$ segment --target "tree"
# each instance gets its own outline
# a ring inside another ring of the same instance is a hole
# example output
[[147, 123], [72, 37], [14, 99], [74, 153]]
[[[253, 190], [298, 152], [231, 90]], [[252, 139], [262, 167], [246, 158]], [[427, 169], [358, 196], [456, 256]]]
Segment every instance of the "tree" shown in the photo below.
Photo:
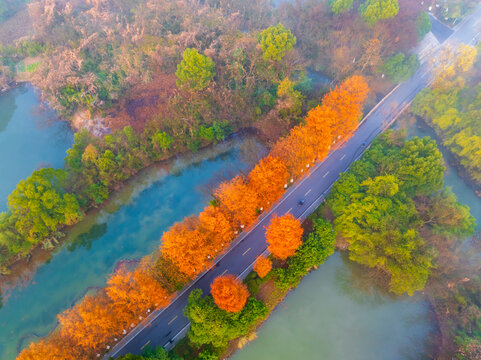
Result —
[[351, 9], [353, 4], [353, 0], [329, 0], [329, 5], [332, 12], [336, 15], [338, 15], [342, 13]]
[[180, 88], [184, 88], [191, 91], [199, 91], [204, 89], [208, 86], [215, 75], [215, 63], [208, 57], [199, 53], [196, 49], [187, 48], [183, 54], [183, 59], [180, 64], [178, 64], [176, 73], [177, 79], [177, 86]]
[[192, 278], [196, 275], [200, 273], [212, 263], [212, 254], [215, 253], [212, 244], [206, 234], [200, 228], [200, 223], [197, 217], [192, 216], [183, 220], [183, 222], [174, 224], [168, 231], [163, 234], [162, 239], [162, 253], [173, 262], [182, 273]]
[[275, 26], [271, 26], [260, 33], [259, 37], [259, 41], [264, 59], [270, 61], [280, 61], [284, 57], [287, 52], [289, 52], [296, 43], [296, 39], [290, 30], [285, 29], [285, 27], [280, 23]]
[[152, 138], [152, 142], [154, 146], [157, 149], [165, 153], [170, 147], [171, 146], [173, 142], [173, 138], [170, 136], [165, 132], [160, 131], [156, 131], [153, 136]]
[[378, 21], [387, 19], [395, 17], [399, 11], [399, 7], [398, 0], [368, 0], [358, 8], [362, 18], [371, 26], [374, 26]]
[[230, 181], [222, 183], [215, 192], [214, 195], [218, 201], [220, 208], [225, 209], [225, 213], [229, 214], [235, 225], [240, 226], [242, 225], [247, 226], [254, 222], [257, 217], [257, 211], [259, 204], [259, 199], [256, 190], [250, 187], [244, 177], [240, 176], [237, 176]]
[[19, 182], [15, 190], [9, 196], [8, 205], [12, 214], [17, 220], [15, 226], [17, 231], [28, 241], [34, 244], [47, 237], [54, 235], [60, 226], [65, 225], [71, 225], [79, 221], [82, 216], [78, 202], [74, 194], [70, 194], [65, 191], [64, 186], [66, 180], [67, 174], [64, 170], [56, 170], [49, 168], [36, 171], [28, 178]]
[[263, 278], [271, 271], [272, 267], [272, 261], [268, 258], [264, 256], [259, 256], [254, 264], [253, 269], [257, 274], [260, 278]]
[[221, 350], [225, 348], [229, 341], [240, 336], [245, 335], [250, 331], [257, 321], [263, 318], [267, 315], [268, 311], [267, 307], [260, 301], [250, 298], [244, 308], [238, 312], [228, 312], [221, 309], [215, 304], [211, 296], [202, 297], [202, 291], [199, 289], [194, 289], [189, 296], [188, 303], [184, 311], [185, 316], [188, 318], [191, 324], [188, 336], [190, 341], [197, 346], [210, 345]]
[[211, 285], [211, 294], [216, 304], [219, 308], [228, 312], [238, 312], [242, 310], [246, 303], [249, 293], [246, 286], [232, 275], [225, 275], [216, 278]]
[[285, 190], [283, 185], [288, 181], [289, 175], [285, 163], [275, 156], [269, 155], [259, 161], [259, 162], [249, 174], [249, 187], [256, 191], [260, 200], [260, 204], [266, 208], [270, 207], [274, 202], [281, 198]]
[[424, 11], [419, 14], [417, 19], [416, 22], [417, 22], [418, 36], [419, 40], [422, 40], [431, 30], [431, 22], [429, 16], [427, 12]]
[[288, 214], [281, 217], [274, 215], [269, 225], [266, 230], [266, 240], [268, 244], [268, 249], [272, 254], [275, 257], [279, 259], [284, 260], [293, 255], [301, 244], [301, 240], [303, 232], [300, 221], [294, 218], [293, 214]]
[[382, 60], [380, 55], [381, 51], [381, 44], [378, 38], [373, 38], [364, 43], [363, 48], [364, 48], [364, 52], [362, 56], [359, 61], [360, 68], [361, 72], [367, 69], [373, 72], [377, 70]]
[[389, 58], [381, 68], [381, 69], [392, 81], [396, 83], [407, 80], [416, 72], [420, 65], [419, 59], [417, 55], [413, 54], [407, 57], [403, 53], [399, 53]]

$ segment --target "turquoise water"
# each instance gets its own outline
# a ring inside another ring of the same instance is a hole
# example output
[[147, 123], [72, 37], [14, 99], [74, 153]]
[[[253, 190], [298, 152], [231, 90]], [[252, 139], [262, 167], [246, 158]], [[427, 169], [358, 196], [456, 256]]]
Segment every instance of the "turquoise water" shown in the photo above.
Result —
[[356, 273], [362, 269], [352, 269], [348, 260], [343, 259], [339, 253], [335, 253], [317, 270], [305, 277], [297, 289], [289, 294], [259, 330], [257, 339], [233, 356], [232, 360], [285, 360], [303, 359], [322, 360], [376, 360], [421, 359], [425, 348], [425, 341], [432, 328], [428, 316], [428, 305], [418, 298], [408, 299], [394, 299], [385, 295], [374, 289], [365, 293], [355, 287]]
[[6, 210], [6, 204], [9, 193], [14, 190], [18, 181], [27, 177], [36, 169], [47, 166], [62, 167], [66, 151], [71, 145], [73, 141], [73, 134], [67, 123], [58, 120], [53, 111], [41, 108], [39, 98], [31, 86], [26, 85], [12, 90], [0, 96], [0, 211]]
[[152, 167], [143, 172], [124, 187], [100, 212], [90, 215], [71, 230], [64, 246], [55, 253], [47, 264], [39, 267], [27, 286], [15, 288], [9, 296], [0, 312], [0, 359], [5, 360], [15, 359], [18, 349], [27, 345], [38, 336], [44, 336], [56, 326], [56, 315], [69, 307], [90, 288], [105, 285], [107, 275], [112, 273], [116, 264], [120, 260], [136, 259], [150, 253], [158, 246], [162, 233], [175, 222], [189, 215], [199, 213], [210, 199], [210, 190], [222, 179], [229, 178], [246, 168], [250, 155], [262, 153], [256, 144], [247, 139], [223, 144], [213, 149], [200, 152], [194, 156], [173, 162], [167, 166]]

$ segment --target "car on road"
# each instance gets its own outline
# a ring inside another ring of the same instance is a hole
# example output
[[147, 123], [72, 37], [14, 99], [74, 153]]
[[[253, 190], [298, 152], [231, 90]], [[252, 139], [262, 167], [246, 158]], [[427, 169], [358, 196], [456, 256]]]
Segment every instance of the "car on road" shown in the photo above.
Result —
[[304, 205], [305, 201], [305, 199], [301, 199], [300, 201], [299, 199], [298, 206], [299, 207], [300, 207]]

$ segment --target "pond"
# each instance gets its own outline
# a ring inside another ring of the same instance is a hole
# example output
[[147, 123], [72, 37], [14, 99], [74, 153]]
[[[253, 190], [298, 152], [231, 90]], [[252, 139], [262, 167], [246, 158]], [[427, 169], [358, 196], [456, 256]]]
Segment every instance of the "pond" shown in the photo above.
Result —
[[63, 160], [66, 155], [66, 151], [73, 142], [73, 134], [68, 124], [59, 120], [54, 111], [42, 106], [38, 95], [30, 85], [23, 85], [0, 95], [0, 212], [7, 209], [6, 203], [9, 195], [15, 188], [18, 181], [27, 177], [35, 170], [42, 167], [63, 167]]

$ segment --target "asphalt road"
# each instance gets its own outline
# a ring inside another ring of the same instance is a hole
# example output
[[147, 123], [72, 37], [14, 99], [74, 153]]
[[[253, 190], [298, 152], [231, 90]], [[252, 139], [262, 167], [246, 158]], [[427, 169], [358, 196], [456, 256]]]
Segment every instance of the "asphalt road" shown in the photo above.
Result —
[[[216, 277], [225, 274], [231, 274], [242, 277], [247, 274], [256, 258], [266, 250], [265, 229], [274, 213], [281, 216], [289, 212], [298, 218], [304, 218], [318, 206], [342, 172], [346, 171], [352, 162], [361, 156], [365, 149], [375, 137], [379, 133], [393, 122], [403, 109], [409, 105], [419, 91], [430, 83], [430, 62], [426, 61], [410, 80], [398, 86], [379, 103], [364, 119], [355, 133], [348, 141], [332, 152], [326, 160], [311, 168], [311, 173], [290, 187], [283, 198], [251, 228], [246, 230], [233, 244], [230, 250], [218, 260], [218, 265], [200, 277], [185, 290], [166, 308], [160, 311], [154, 311], [142, 325], [135, 328], [114, 347], [104, 358], [117, 357], [128, 353], [139, 354], [145, 346], [162, 346], [169, 347], [182, 337], [188, 327], [188, 321], [182, 314], [187, 303], [187, 299], [192, 289], [200, 288], [207, 295], [211, 283]], [[455, 44], [460, 42], [471, 43], [477, 42], [479, 21], [481, 17], [481, 4], [472, 15], [459, 24], [447, 42]], [[301, 206], [297, 205], [302, 198], [306, 202]]]

